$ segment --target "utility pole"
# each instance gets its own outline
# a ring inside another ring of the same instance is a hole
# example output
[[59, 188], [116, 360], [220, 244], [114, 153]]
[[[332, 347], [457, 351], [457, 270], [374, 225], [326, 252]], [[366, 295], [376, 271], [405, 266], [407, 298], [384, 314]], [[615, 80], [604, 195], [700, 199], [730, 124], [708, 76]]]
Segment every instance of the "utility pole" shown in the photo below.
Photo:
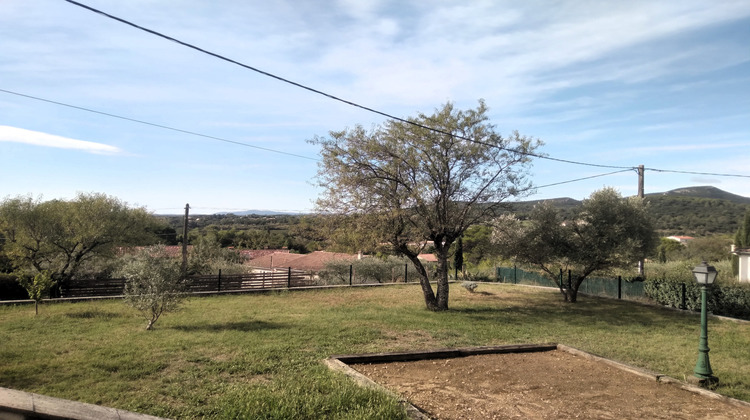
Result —
[[644, 198], [644, 165], [639, 165], [638, 168], [638, 197], [643, 198]]
[[[638, 197], [642, 199], [644, 198], [644, 174], [645, 168], [644, 170], [644, 165], [638, 165]], [[638, 275], [642, 277], [644, 276], [644, 260], [639, 260], [638, 265]]]
[[186, 277], [187, 271], [187, 249], [188, 231], [189, 209], [190, 208], [189, 204], [186, 204], [185, 209], [185, 213], [183, 227], [182, 255], [182, 262], [181, 271], [183, 278]]

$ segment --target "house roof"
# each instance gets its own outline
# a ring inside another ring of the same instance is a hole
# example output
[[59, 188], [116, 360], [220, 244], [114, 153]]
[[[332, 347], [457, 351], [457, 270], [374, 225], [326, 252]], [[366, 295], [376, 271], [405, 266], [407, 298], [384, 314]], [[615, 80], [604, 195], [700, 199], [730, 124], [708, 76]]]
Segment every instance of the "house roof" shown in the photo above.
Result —
[[289, 253], [289, 249], [274, 249], [252, 250], [243, 249], [237, 251], [241, 255], [249, 260], [254, 260], [258, 258], [276, 253]]
[[675, 235], [667, 237], [667, 239], [671, 239], [676, 241], [683, 242], [688, 241], [694, 239], [693, 237], [687, 236], [678, 236]]
[[294, 260], [303, 256], [303, 254], [294, 254], [286, 252], [275, 252], [273, 253], [264, 255], [257, 258], [252, 259], [249, 264], [255, 267], [288, 267], [290, 262]]
[[433, 254], [419, 254], [418, 257], [420, 259], [427, 262], [436, 262], [438, 261], [436, 256]]
[[359, 256], [350, 254], [326, 252], [327, 251], [316, 251], [309, 254], [295, 254], [279, 252], [257, 258], [250, 261], [250, 265], [257, 267], [269, 268], [273, 267], [282, 268], [290, 267], [295, 270], [314, 271], [319, 271], [325, 268], [326, 264], [330, 262], [340, 260], [351, 261], [356, 260]]

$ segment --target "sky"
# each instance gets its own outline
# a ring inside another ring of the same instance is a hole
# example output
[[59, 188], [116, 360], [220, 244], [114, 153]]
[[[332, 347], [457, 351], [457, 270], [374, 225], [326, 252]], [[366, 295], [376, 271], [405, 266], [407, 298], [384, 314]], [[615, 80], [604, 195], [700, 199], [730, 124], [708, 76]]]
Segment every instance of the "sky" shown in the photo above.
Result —
[[[645, 166], [645, 193], [662, 192], [681, 187], [709, 185], [750, 197], [750, 0], [612, 1], [531, 1], [227, 0], [212, 2], [193, 0], [80, 0], [83, 4], [251, 67], [400, 118], [431, 112], [450, 101], [459, 109], [475, 108], [481, 98], [488, 104], [490, 121], [503, 136], [516, 131], [545, 142], [538, 151], [554, 159], [534, 159], [530, 172], [537, 191], [523, 200], [565, 197], [583, 199], [602, 187], [614, 187], [624, 196], [637, 194], [637, 171], [608, 168]], [[63, 0], [0, 0], [0, 198], [30, 195], [40, 199], [72, 199], [79, 193], [104, 193], [158, 214], [180, 214], [187, 202], [195, 215], [247, 209], [310, 212], [320, 191], [315, 185], [319, 149], [306, 140], [357, 125], [372, 128], [386, 121], [383, 116], [333, 100], [126, 25]], [[618, 171], [622, 172], [575, 182], [554, 184]]]

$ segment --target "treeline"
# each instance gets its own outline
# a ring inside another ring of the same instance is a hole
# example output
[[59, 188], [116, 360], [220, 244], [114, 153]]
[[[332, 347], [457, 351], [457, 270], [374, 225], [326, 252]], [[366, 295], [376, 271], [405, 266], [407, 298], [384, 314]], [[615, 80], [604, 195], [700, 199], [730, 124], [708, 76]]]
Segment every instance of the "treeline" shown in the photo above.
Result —
[[[350, 252], [350, 248], [363, 245], [360, 239], [349, 237], [339, 229], [342, 225], [332, 217], [325, 217], [317, 215], [244, 215], [222, 214], [191, 216], [189, 221], [190, 239], [208, 235], [214, 238], [224, 247], [255, 249], [268, 249], [285, 247], [302, 252], [333, 248], [337, 251]], [[750, 205], [721, 199], [665, 195], [646, 196], [647, 210], [654, 221], [655, 230], [662, 236], [685, 235], [698, 237], [716, 235], [734, 235]], [[156, 232], [168, 244], [175, 244], [181, 241], [180, 234], [183, 222], [183, 216], [166, 216], [169, 231]], [[512, 203], [506, 210], [522, 219], [526, 218], [540, 201]], [[559, 209], [563, 218], [571, 215], [580, 202], [572, 199], [557, 199], [550, 202]]]
[[[330, 243], [324, 233], [326, 224], [322, 217], [311, 215], [250, 215], [216, 214], [214, 215], [190, 215], [188, 223], [188, 243], [193, 243], [202, 238], [208, 239], [219, 244], [223, 248], [231, 247], [241, 249], [274, 249], [287, 248], [295, 252], [305, 253], [323, 249]], [[159, 232], [164, 244], [175, 245], [182, 242], [182, 230], [184, 222], [184, 216], [160, 216], [165, 222], [167, 232]]]

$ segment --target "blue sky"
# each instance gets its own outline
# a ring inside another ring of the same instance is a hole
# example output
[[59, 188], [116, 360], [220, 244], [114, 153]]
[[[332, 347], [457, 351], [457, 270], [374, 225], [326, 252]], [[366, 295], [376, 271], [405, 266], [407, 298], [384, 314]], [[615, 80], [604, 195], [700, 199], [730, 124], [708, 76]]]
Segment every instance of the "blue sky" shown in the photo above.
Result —
[[[750, 1], [644, 1], [313, 1], [81, 0], [85, 4], [232, 59], [331, 94], [400, 117], [430, 112], [449, 100], [461, 108], [473, 108], [482, 97], [490, 108], [491, 121], [503, 135], [515, 130], [546, 142], [540, 151], [553, 158], [611, 166], [646, 166], [645, 193], [697, 185], [709, 185], [750, 197], [750, 179], [660, 172], [651, 169], [750, 175]], [[251, 209], [309, 211], [319, 191], [313, 185], [319, 151], [305, 140], [358, 124], [369, 127], [384, 121], [381, 116], [331, 100], [145, 33], [61, 0], [0, 0], [0, 197], [30, 194], [45, 199], [74, 197], [77, 192], [102, 192], [158, 213], [180, 213], [186, 202], [198, 213]], [[616, 187], [624, 196], [637, 193], [637, 173], [627, 172], [540, 189], [530, 199], [569, 197], [580, 199], [605, 186]], [[536, 159], [531, 170], [538, 186], [615, 171], [611, 169]], [[150, 126], [35, 100], [8, 91], [301, 156], [297, 157]]]

